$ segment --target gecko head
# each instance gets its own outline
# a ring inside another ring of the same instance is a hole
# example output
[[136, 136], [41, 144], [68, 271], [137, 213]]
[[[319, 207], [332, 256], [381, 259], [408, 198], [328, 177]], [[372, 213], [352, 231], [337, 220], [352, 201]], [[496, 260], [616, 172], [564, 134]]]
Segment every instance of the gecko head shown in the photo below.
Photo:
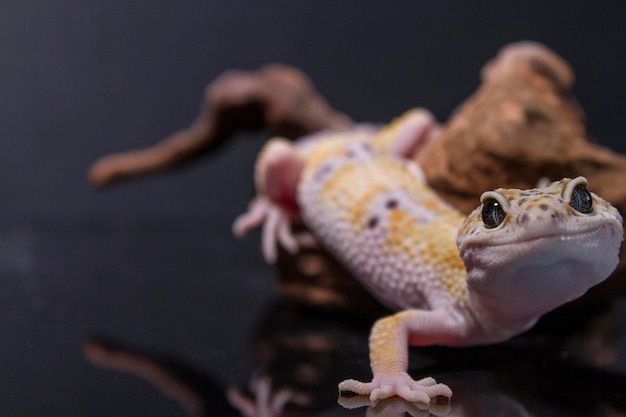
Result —
[[481, 197], [481, 205], [470, 214], [459, 230], [457, 244], [468, 273], [468, 289], [488, 299], [505, 301], [509, 307], [543, 313], [577, 297], [609, 276], [617, 265], [620, 246], [623, 238], [623, 223], [621, 215], [610, 203], [587, 190], [587, 181], [583, 176], [554, 182], [545, 187], [528, 190], [500, 189], [484, 193]]

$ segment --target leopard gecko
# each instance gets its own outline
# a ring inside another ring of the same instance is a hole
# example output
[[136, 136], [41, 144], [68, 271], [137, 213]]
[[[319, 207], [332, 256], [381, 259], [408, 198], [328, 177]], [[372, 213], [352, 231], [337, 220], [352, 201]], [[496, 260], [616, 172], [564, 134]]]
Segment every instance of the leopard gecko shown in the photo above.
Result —
[[553, 182], [544, 187], [529, 190], [501, 189], [485, 192], [480, 199], [481, 205], [466, 217], [444, 202], [429, 188], [419, 167], [409, 157], [435, 136], [437, 127], [431, 114], [422, 109], [409, 112], [386, 127], [360, 126], [346, 131], [317, 134], [294, 143], [279, 138], [268, 142], [257, 160], [255, 178], [258, 194], [247, 212], [236, 220], [233, 231], [240, 236], [253, 227], [263, 226], [263, 252], [269, 261], [275, 260], [277, 244], [296, 252], [298, 245], [289, 226], [296, 220], [302, 220], [330, 252], [340, 260], [379, 301], [398, 312], [375, 322], [370, 335], [370, 362], [373, 374], [372, 382], [349, 380], [339, 383], [339, 391], [369, 396], [371, 401], [397, 396], [426, 407], [436, 397], [451, 398], [452, 392], [446, 385], [429, 378], [414, 381], [408, 374], [408, 346], [442, 345], [465, 346], [503, 341], [530, 328], [541, 315], [578, 297], [610, 275], [617, 265], [623, 231], [620, 213], [606, 201], [587, 190], [587, 180], [581, 177]]

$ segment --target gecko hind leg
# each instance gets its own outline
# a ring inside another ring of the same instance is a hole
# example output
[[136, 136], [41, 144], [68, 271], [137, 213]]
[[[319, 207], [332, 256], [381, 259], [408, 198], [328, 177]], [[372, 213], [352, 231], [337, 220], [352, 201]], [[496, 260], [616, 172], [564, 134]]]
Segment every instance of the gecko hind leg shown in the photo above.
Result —
[[274, 263], [277, 258], [277, 248], [279, 244], [291, 253], [296, 253], [300, 246], [291, 229], [292, 224], [298, 220], [298, 206], [296, 198], [297, 188], [304, 165], [303, 161], [295, 147], [289, 142], [283, 139], [272, 139], [263, 149], [256, 163], [255, 177], [257, 196], [250, 205], [247, 212], [239, 216], [233, 224], [233, 232], [236, 236], [240, 237], [253, 228], [262, 227], [262, 252], [267, 262]]

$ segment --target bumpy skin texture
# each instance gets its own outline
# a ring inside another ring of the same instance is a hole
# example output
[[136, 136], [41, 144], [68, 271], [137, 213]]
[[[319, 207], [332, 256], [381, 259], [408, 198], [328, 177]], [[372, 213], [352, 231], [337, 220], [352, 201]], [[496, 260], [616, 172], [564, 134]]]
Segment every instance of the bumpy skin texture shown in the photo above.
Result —
[[359, 141], [334, 141], [330, 139], [319, 145], [310, 156], [311, 160], [319, 160], [321, 155], [327, 155], [321, 163], [306, 165], [298, 192], [301, 212], [304, 221], [324, 243], [326, 247], [351, 269], [356, 277], [369, 277], [360, 281], [388, 307], [396, 310], [414, 306], [427, 307], [433, 304], [446, 304], [465, 297], [463, 285], [458, 278], [464, 276], [464, 267], [458, 256], [454, 240], [438, 240], [438, 234], [454, 236], [463, 219], [458, 213], [435, 195], [427, 186], [421, 173], [415, 164], [384, 153], [371, 144]]
[[436, 136], [437, 128], [433, 118], [423, 109], [409, 113], [382, 130], [364, 127], [307, 138], [295, 145], [279, 140], [271, 141], [258, 159], [256, 180], [259, 194], [248, 213], [236, 220], [235, 231], [240, 234], [252, 227], [263, 225], [266, 257], [272, 261], [271, 245], [282, 244], [295, 252], [299, 246], [289, 232], [289, 222], [301, 219], [324, 245], [385, 305], [400, 312], [380, 320], [373, 327], [370, 339], [370, 359], [374, 380], [366, 383], [350, 380], [341, 383], [338, 389], [369, 396], [372, 401], [397, 396], [427, 407], [434, 397], [451, 397], [451, 389], [429, 377], [415, 382], [408, 374], [408, 345], [442, 345], [459, 346], [498, 342], [530, 328], [541, 315], [577, 297], [607, 277], [616, 268], [623, 231], [621, 215], [608, 202], [587, 191], [585, 178], [565, 179], [542, 188], [523, 191], [500, 189], [482, 194], [482, 205], [463, 221], [462, 215], [446, 204], [427, 185], [419, 167], [408, 158]]

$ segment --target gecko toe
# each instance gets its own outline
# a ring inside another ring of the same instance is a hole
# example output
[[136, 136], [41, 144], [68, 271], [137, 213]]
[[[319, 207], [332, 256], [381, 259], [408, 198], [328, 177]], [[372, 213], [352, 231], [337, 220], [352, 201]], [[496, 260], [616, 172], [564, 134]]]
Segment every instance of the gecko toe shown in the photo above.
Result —
[[436, 385], [437, 383], [435, 379], [431, 377], [427, 377], [417, 381], [415, 382], [420, 385], [425, 387], [428, 386]]
[[341, 395], [345, 395], [345, 393], [353, 393], [359, 395], [370, 395], [372, 388], [372, 383], [364, 383], [353, 379], [349, 379], [345, 380], [338, 384], [338, 388]]

